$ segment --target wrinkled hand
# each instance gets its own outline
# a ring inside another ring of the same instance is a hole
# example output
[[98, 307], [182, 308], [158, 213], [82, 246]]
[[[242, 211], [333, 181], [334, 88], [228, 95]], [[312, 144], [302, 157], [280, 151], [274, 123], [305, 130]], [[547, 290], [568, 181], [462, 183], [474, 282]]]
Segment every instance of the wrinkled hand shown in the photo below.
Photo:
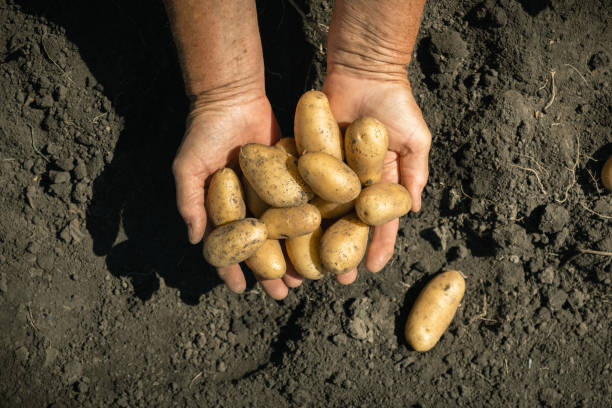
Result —
[[[421, 207], [421, 194], [428, 177], [428, 155], [431, 143], [431, 135], [420, 110], [415, 101], [408, 80], [389, 80], [381, 78], [362, 77], [352, 72], [330, 72], [324, 82], [323, 91], [327, 94], [332, 112], [341, 125], [346, 125], [362, 116], [370, 116], [379, 120], [387, 127], [389, 134], [389, 149], [385, 158], [382, 180], [399, 183], [406, 187], [412, 199], [412, 211], [419, 211]], [[399, 221], [397, 219], [373, 229], [371, 242], [367, 252], [365, 265], [370, 272], [379, 272], [393, 255]], [[356, 270], [345, 274], [344, 283], [351, 283], [356, 277]]]
[[[189, 241], [193, 244], [200, 242], [205, 234], [207, 219], [205, 208], [205, 181], [218, 169], [236, 164], [237, 154], [241, 145], [252, 142], [271, 145], [280, 137], [280, 131], [268, 100], [265, 96], [246, 97], [242, 96], [226, 100], [198, 101], [194, 102], [188, 118], [186, 132], [173, 164], [173, 171], [176, 183], [177, 207], [187, 226]], [[281, 279], [259, 281], [263, 288], [272, 298], [281, 299], [287, 295], [288, 287], [298, 286], [302, 280], [290, 267], [288, 262], [288, 273]], [[244, 291], [246, 284], [245, 277], [239, 265], [235, 264], [225, 268], [219, 268], [218, 273], [229, 289], [238, 293]]]

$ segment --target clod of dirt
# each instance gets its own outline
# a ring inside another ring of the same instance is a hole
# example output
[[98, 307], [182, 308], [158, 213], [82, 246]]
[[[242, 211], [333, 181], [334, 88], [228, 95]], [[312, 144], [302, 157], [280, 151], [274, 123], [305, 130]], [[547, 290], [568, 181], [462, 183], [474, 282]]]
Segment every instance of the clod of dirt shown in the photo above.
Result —
[[553, 284], [555, 276], [555, 271], [553, 267], [552, 266], [548, 266], [542, 270], [538, 277], [540, 282], [540, 283], [547, 284]]
[[62, 378], [65, 384], [72, 384], [76, 382], [83, 372], [83, 368], [80, 362], [75, 360], [68, 363], [63, 367], [63, 373]]
[[569, 212], [563, 207], [559, 205], [555, 204], [550, 204], [546, 206], [546, 207], [540, 221], [539, 228], [542, 232], [547, 233], [553, 233], [560, 232], [565, 226], [569, 221]]
[[557, 310], [561, 309], [563, 305], [564, 305], [568, 298], [567, 293], [563, 290], [559, 288], [553, 289], [548, 290], [548, 303], [549, 307], [553, 310]]
[[605, 51], [599, 51], [594, 54], [590, 57], [588, 64], [591, 71], [599, 70], [600, 69], [605, 68], [609, 65], [610, 61], [610, 57]]
[[523, 268], [521, 264], [517, 264], [510, 262], [503, 262], [498, 265], [497, 270], [497, 278], [501, 286], [502, 291], [507, 292], [512, 290], [524, 282], [524, 273]]
[[386, 336], [393, 332], [393, 320], [389, 315], [390, 301], [385, 297], [380, 297], [375, 303], [369, 298], [362, 298], [354, 300], [349, 307], [348, 317], [344, 325], [345, 332], [351, 337], [358, 340], [363, 340], [373, 344], [375, 337], [384, 335]]

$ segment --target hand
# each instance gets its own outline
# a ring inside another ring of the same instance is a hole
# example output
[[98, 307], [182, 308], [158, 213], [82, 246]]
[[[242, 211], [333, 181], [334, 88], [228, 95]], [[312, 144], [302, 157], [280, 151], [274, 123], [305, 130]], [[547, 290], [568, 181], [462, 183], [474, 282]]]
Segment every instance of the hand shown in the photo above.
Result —
[[[218, 98], [203, 101], [196, 99], [187, 120], [186, 132], [173, 164], [177, 195], [177, 207], [187, 226], [189, 241], [193, 244], [200, 242], [205, 234], [207, 220], [205, 208], [205, 182], [215, 171], [226, 166], [235, 165], [240, 146], [250, 142], [272, 145], [280, 136], [279, 128], [266, 95], [243, 95], [239, 94], [226, 98]], [[261, 286], [273, 299], [281, 299], [287, 296], [288, 287], [298, 287], [302, 280], [290, 267], [288, 262], [288, 274], [281, 279], [260, 281]], [[218, 274], [230, 290], [239, 293], [245, 290], [246, 284], [244, 275], [239, 265], [235, 264], [225, 268], [218, 268]]]
[[[428, 177], [428, 155], [431, 143], [431, 135], [420, 110], [413, 97], [411, 87], [407, 79], [389, 78], [382, 76], [361, 76], [357, 71], [329, 70], [322, 90], [327, 94], [332, 112], [342, 127], [362, 116], [371, 116], [379, 120], [386, 126], [389, 133], [389, 149], [385, 157], [382, 181], [401, 183], [409, 191], [412, 201], [412, 211], [417, 212], [421, 207], [421, 194]], [[371, 242], [366, 255], [366, 268], [372, 272], [379, 272], [393, 255], [399, 220], [397, 219], [380, 226], [374, 227]], [[345, 274], [344, 283], [355, 281], [357, 270]]]

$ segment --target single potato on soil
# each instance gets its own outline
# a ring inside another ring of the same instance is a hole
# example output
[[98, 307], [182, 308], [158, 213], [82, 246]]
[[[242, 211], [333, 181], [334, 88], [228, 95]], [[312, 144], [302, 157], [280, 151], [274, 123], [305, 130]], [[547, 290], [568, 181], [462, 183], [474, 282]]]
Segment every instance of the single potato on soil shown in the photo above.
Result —
[[345, 151], [346, 161], [351, 168], [355, 171], [363, 185], [370, 185], [380, 182], [384, 163], [384, 159], [388, 149], [389, 139], [387, 130], [381, 122], [371, 117], [361, 117], [353, 122], [347, 129], [345, 135]]
[[301, 155], [307, 152], [323, 152], [329, 154], [341, 161], [343, 160], [343, 153], [342, 136], [338, 124], [331, 111], [327, 97], [323, 92], [311, 90], [302, 95], [297, 104], [294, 121], [294, 133], [298, 154]]
[[219, 268], [224, 267], [241, 262], [253, 255], [266, 241], [267, 237], [267, 229], [264, 223], [258, 219], [250, 218], [243, 219], [231, 222], [217, 228], [208, 235], [203, 246], [203, 254], [205, 259], [212, 265]]
[[298, 274], [305, 278], [314, 280], [322, 278], [326, 272], [321, 263], [319, 250], [322, 233], [322, 229], [320, 226], [309, 234], [287, 239], [285, 242], [286, 251], [294, 267]]
[[277, 279], [282, 277], [286, 271], [286, 262], [279, 241], [274, 239], [267, 239], [265, 242], [255, 253], [245, 260], [245, 262], [250, 269], [259, 277], [263, 279]]
[[355, 202], [355, 209], [356, 213], [361, 220], [368, 225], [375, 226], [383, 224], [407, 214], [411, 208], [411, 198], [409, 192], [401, 185], [389, 182], [385, 182], [372, 185], [363, 189]]
[[214, 173], [211, 179], [207, 193], [205, 205], [208, 213], [209, 218], [216, 227], [232, 221], [243, 219], [246, 215], [246, 207], [244, 199], [244, 195], [239, 178], [231, 168], [223, 168]]
[[321, 215], [318, 209], [313, 205], [308, 203], [298, 207], [278, 208], [268, 208], [260, 218], [266, 225], [269, 239], [283, 239], [295, 237], [310, 233], [320, 226], [321, 220]]
[[342, 274], [350, 271], [358, 266], [362, 259], [365, 253], [367, 245], [369, 232], [369, 226], [360, 221], [355, 214], [349, 214], [338, 220], [325, 231], [321, 239], [320, 254], [322, 264], [325, 270], [338, 274]]
[[361, 184], [356, 174], [344, 163], [328, 154], [320, 152], [306, 153], [299, 158], [298, 165], [298, 169], [300, 174], [305, 181], [319, 197], [327, 201], [338, 203], [346, 203], [355, 199], [359, 194], [361, 190]]
[[297, 169], [297, 159], [281, 150], [273, 147], [255, 143], [250, 143], [241, 147], [239, 157], [239, 163], [244, 175], [258, 196], [268, 204], [274, 207], [293, 207], [305, 204], [313, 197], [312, 191], [301, 178]]
[[405, 327], [405, 338], [415, 351], [427, 351], [434, 347], [450, 324], [463, 297], [465, 289], [465, 280], [459, 271], [447, 271], [436, 276], [426, 285], [418, 296], [409, 314]]

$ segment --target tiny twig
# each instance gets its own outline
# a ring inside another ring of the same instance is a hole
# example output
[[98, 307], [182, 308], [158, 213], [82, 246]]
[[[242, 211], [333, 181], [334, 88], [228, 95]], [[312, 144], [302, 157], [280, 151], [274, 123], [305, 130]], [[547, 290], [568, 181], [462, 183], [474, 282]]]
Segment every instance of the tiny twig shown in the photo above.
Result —
[[35, 324], [34, 321], [31, 310], [30, 306], [29, 305], [27, 306], [28, 310], [28, 318], [29, 322], [33, 328], [37, 331], [39, 331], [39, 330]]
[[579, 252], [582, 254], [588, 254], [605, 256], [612, 257], [612, 252], [607, 251], [591, 250], [593, 249], [578, 248]]
[[538, 182], [540, 187], [543, 194], [546, 195], [548, 194], [544, 187], [542, 182], [539, 176], [539, 174], [536, 169], [524, 167], [515, 164], [511, 164], [511, 166], [518, 168], [522, 170], [532, 172], [535, 176]]
[[487, 298], [485, 293], [483, 296], [483, 305], [482, 312], [477, 315], [473, 316], [470, 320], [469, 324], [471, 324], [475, 321], [477, 320], [481, 320], [491, 322], [498, 322], [494, 319], [492, 319], [486, 318], [487, 312]]
[[543, 109], [544, 112], [551, 106], [555, 99], [556, 95], [556, 89], [554, 77], [555, 77], [555, 71], [550, 71], [551, 77], [551, 89], [552, 91], [551, 98], [544, 108]]
[[565, 191], [565, 195], [563, 200], [554, 200], [558, 203], [564, 203], [568, 199], [568, 195], [571, 188], [575, 185], [576, 181], [576, 175], [575, 177], [576, 170], [579, 164], [580, 158], [580, 137], [578, 133], [577, 137], [576, 148], [576, 159], [572, 167], [567, 169], [570, 171], [572, 180], [566, 188]]
[[549, 78], [546, 78], [546, 82], [539, 88], [538, 87], [538, 91], [544, 89], [547, 85], [549, 80], [547, 79]]
[[31, 142], [33, 150], [41, 157], [47, 162], [50, 162], [50, 159], [48, 158], [36, 147], [34, 138], [34, 134], [32, 125], [28, 124], [25, 124], [30, 128], [31, 134]]
[[603, 214], [597, 212], [589, 208], [583, 203], [581, 201], [581, 206], [587, 211], [602, 218], [607, 219], [612, 219], [612, 216], [603, 215]]
[[588, 83], [587, 81], [581, 73], [577, 68], [570, 64], [564, 64], [564, 65], [569, 67], [573, 69], [581, 78], [588, 87]]
[[199, 372], [199, 373], [195, 375], [191, 381], [190, 380], [189, 388], [193, 385], [196, 380], [202, 376], [203, 372]]

